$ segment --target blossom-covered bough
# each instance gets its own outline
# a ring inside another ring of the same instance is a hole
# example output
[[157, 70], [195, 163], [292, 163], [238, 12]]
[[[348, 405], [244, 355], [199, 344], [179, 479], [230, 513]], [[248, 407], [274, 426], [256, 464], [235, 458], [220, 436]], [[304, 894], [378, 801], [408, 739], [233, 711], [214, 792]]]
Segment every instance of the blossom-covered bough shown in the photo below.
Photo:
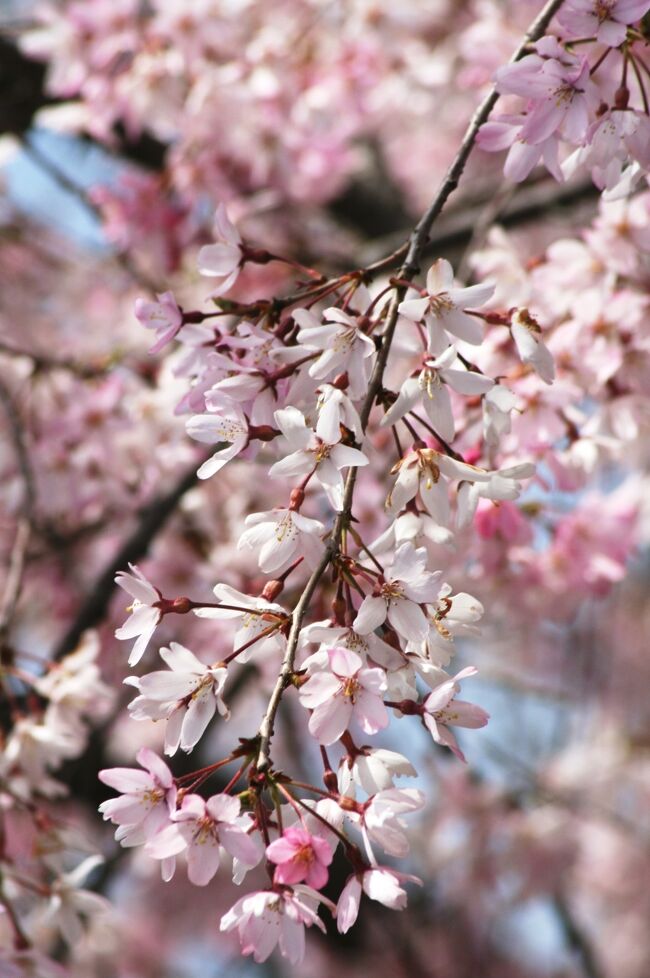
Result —
[[[261, 439], [273, 450], [278, 439], [290, 449], [270, 468], [270, 476], [300, 477], [290, 494], [288, 507], [255, 516], [240, 542], [255, 553], [264, 572], [286, 572], [265, 585], [259, 599], [274, 600], [284, 591], [290, 573], [312, 567], [290, 617], [254, 607], [248, 597], [238, 611], [259, 621], [256, 634], [202, 676], [196, 668], [184, 699], [176, 700], [186, 681], [159, 673], [132, 680], [141, 692], [131, 712], [134, 718], [167, 716], [167, 752], [192, 749], [199, 737], [186, 731], [197, 696], [209, 697], [209, 715], [227, 692], [227, 680], [212, 679], [263, 638], [284, 635], [278, 674], [256, 737], [206, 770], [183, 779], [181, 808], [170, 807], [170, 824], [148, 840], [147, 849], [159, 859], [186, 853], [190, 880], [203, 885], [217, 869], [220, 847], [234, 854], [236, 878], [267, 855], [269, 890], [241, 899], [222, 920], [222, 930], [239, 930], [243, 953], [264, 961], [275, 945], [294, 963], [304, 952], [303, 926], [322, 925], [316, 912], [320, 902], [339, 912], [321, 893], [335, 849], [341, 845], [353, 871], [340, 908], [339, 930], [348, 931], [356, 915], [360, 892], [398, 909], [406, 903], [396, 875], [380, 867], [372, 843], [394, 857], [409, 853], [401, 813], [420, 809], [425, 800], [419, 791], [392, 787], [393, 775], [387, 767], [387, 788], [358, 801], [354, 761], [367, 750], [356, 751], [350, 728], [371, 736], [389, 725], [388, 706], [405, 719], [418, 714], [436, 743], [448, 746], [464, 759], [449, 727], [481, 727], [489, 717], [480, 707], [454, 700], [461, 680], [476, 672], [468, 667], [452, 679], [443, 670], [427, 637], [436, 627], [440, 572], [429, 571], [427, 550], [406, 542], [396, 550], [391, 569], [374, 555], [371, 541], [363, 541], [354, 525], [353, 507], [360, 466], [366, 466], [372, 410], [392, 395], [385, 385], [387, 369], [400, 363], [392, 345], [398, 326], [424, 341], [423, 355], [437, 357], [426, 380], [425, 398], [446, 383], [462, 394], [486, 393], [494, 383], [462, 355], [458, 362], [461, 372], [448, 369], [456, 358], [455, 342], [481, 344], [480, 309], [494, 292], [490, 285], [455, 288], [451, 267], [445, 261], [431, 267], [421, 299], [410, 298], [432, 226], [458, 182], [479, 132], [499, 97], [494, 88], [478, 108], [440, 190], [403, 249], [375, 265], [308, 288], [270, 308], [262, 319], [250, 325], [245, 306], [228, 332], [241, 338], [242, 359], [223, 362], [223, 378], [205, 393], [208, 412], [190, 420], [187, 433], [201, 441], [224, 444], [198, 474], [207, 478]], [[407, 405], [383, 424], [403, 425], [424, 463], [419, 485], [397, 506], [391, 503], [391, 516], [422, 504], [437, 524], [449, 521], [447, 477], [457, 482], [459, 519], [463, 520], [460, 486], [484, 486], [489, 499], [517, 498], [521, 487], [514, 477], [467, 464], [447, 443], [454, 426], [443, 422], [441, 434]], [[326, 790], [300, 783], [273, 765], [272, 738], [282, 699], [294, 685], [309, 716], [308, 730], [321, 746]], [[248, 832], [235, 847], [234, 821], [224, 836], [215, 813], [222, 794], [205, 801], [191, 792], [224, 763], [244, 758], [228, 787], [233, 789], [246, 773], [249, 786], [233, 799], [233, 817], [239, 820], [240, 798], [250, 809]], [[297, 668], [306, 612], [329, 567], [334, 591], [329, 628], [348, 627], [356, 649], [326, 641]], [[232, 286], [238, 267], [255, 258], [220, 210], [216, 227], [218, 242], [200, 252], [199, 271], [226, 280], [213, 296]], [[335, 515], [330, 528], [302, 514], [311, 480], [318, 480]], [[515, 64], [544, 32], [561, 3], [554, 0], [541, 11], [512, 60]], [[337, 390], [340, 415], [327, 440], [318, 433], [319, 407], [330, 389]], [[166, 319], [161, 306], [145, 325], [156, 324], [161, 336], [154, 349], [175, 336], [182, 343], [175, 305]], [[351, 752], [346, 791], [342, 791], [326, 750], [338, 742]], [[364, 635], [389, 639], [389, 663], [362, 644]], [[398, 272], [374, 298], [366, 289], [401, 257]], [[409, 693], [398, 701], [385, 696], [395, 671]], [[139, 826], [155, 792], [147, 786], [134, 819]], [[150, 616], [137, 607], [132, 618], [144, 617], [137, 655], [147, 639]], [[125, 830], [124, 815], [108, 802], [103, 811]], [[200, 847], [213, 845], [215, 861], [201, 864]], [[422, 698], [416, 683], [419, 674], [432, 690]], [[338, 303], [317, 315], [322, 297]], [[275, 410], [259, 401], [270, 389]], [[120, 630], [118, 638], [135, 634], [133, 624]], [[320, 798], [316, 805], [303, 797], [305, 790]], [[521, 466], [521, 475], [529, 478], [535, 467]], [[265, 339], [264, 360], [259, 361], [259, 341]], [[361, 846], [352, 840], [355, 828], [361, 831]], [[117, 581], [134, 593], [126, 577]], [[248, 354], [246, 336], [254, 341]]]
[[[177, 413], [187, 415], [186, 436], [208, 448], [196, 474], [207, 488], [223, 479], [237, 544], [209, 603], [170, 592], [136, 565], [116, 576], [129, 611], [115, 635], [132, 642], [128, 666], [136, 667], [157, 642], [162, 666], [124, 679], [136, 691], [127, 711], [142, 729], [153, 723], [167, 761], [148, 745], [136, 753], [139, 767], [106, 767], [100, 780], [119, 794], [102, 803], [121, 846], [138, 849], [169, 885], [206, 886], [227, 872], [246, 892], [220, 917], [223, 934], [237, 935], [243, 953], [262, 963], [276, 947], [293, 965], [300, 964], [305, 948], [305, 928], [324, 930], [329, 913], [341, 935], [354, 925], [364, 898], [404, 910], [409, 885], [422, 882], [409, 872], [410, 827], [428, 816], [425, 794], [398, 781], [417, 774], [413, 758], [392, 749], [395, 727], [430, 757], [447, 747], [461, 761], [472, 757], [472, 733], [488, 723], [488, 712], [463, 698], [473, 665], [447, 669], [457, 651], [455, 639], [478, 634], [482, 602], [453, 583], [465, 559], [486, 585], [508, 578], [523, 613], [536, 614], [545, 589], [556, 611], [572, 590], [598, 595], [621, 576], [631, 545], [636, 501], [602, 516], [599, 497], [558, 521], [552, 546], [544, 552], [531, 543], [536, 499], [515, 505], [528, 486], [545, 487], [552, 471], [563, 489], [627, 423], [607, 361], [611, 348], [619, 358], [631, 401], [638, 394], [636, 368], [646, 353], [642, 330], [615, 346], [602, 317], [597, 249], [607, 250], [607, 240], [635, 232], [634, 209], [602, 220], [587, 242], [564, 241], [585, 292], [569, 308], [562, 293], [563, 253], [526, 268], [498, 235], [471, 259], [479, 281], [464, 288], [443, 256], [429, 262], [428, 238], [478, 142], [488, 151], [509, 148], [506, 176], [524, 179], [540, 159], [558, 180], [587, 167], [609, 201], [622, 198], [640, 182], [649, 164], [647, 90], [640, 47], [645, 44], [648, 3], [553, 0], [541, 10], [493, 89], [481, 102], [435, 198], [405, 244], [383, 259], [330, 278], [300, 262], [251, 245], [221, 205], [196, 261], [207, 309], [187, 311], [169, 289], [136, 304], [136, 319], [156, 335], [150, 353], [167, 352], [170, 399], [186, 384]], [[34, 719], [18, 713], [0, 760], [6, 808], [29, 809], [40, 795], [56, 796], [60, 783], [52, 776], [86, 741], [89, 721], [109, 710], [111, 695], [98, 678], [96, 639], [87, 635], [80, 650], [33, 678], [14, 673], [38, 699]], [[105, 901], [80, 887], [98, 860], [51, 825], [53, 856], [39, 884], [11, 866], [0, 880], [0, 896], [20, 953], [31, 943], [14, 908], [28, 893], [68, 943], [81, 934], [81, 921], [104, 912]], [[621, 320], [640, 321], [644, 307], [643, 272], [618, 238], [611, 254], [618, 267], [607, 275], [608, 302], [619, 302]], [[226, 296], [257, 265], [287, 272], [275, 295], [251, 302]], [[253, 729], [229, 742], [230, 726], [239, 723], [239, 695], [247, 677], [255, 676], [265, 701]], [[169, 637], [174, 616], [197, 620], [193, 649]], [[297, 731], [290, 750], [275, 731], [285, 710]], [[191, 753], [229, 744], [222, 756], [194, 768]], [[490, 118], [500, 96], [524, 99], [506, 117]], [[248, 485], [239, 510], [230, 472]], [[309, 782], [303, 774], [306, 758], [323, 779]], [[589, 400], [603, 397], [604, 412], [590, 414]], [[545, 35], [557, 13], [557, 37]], [[344, 883], [333, 893], [334, 868]]]

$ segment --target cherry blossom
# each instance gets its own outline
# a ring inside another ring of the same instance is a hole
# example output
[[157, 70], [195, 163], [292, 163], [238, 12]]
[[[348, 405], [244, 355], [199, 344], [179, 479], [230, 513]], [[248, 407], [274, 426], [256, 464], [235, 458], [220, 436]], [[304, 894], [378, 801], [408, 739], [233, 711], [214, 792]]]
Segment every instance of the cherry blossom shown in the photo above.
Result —
[[129, 705], [129, 713], [136, 720], [167, 720], [165, 731], [165, 754], [174, 755], [179, 748], [188, 753], [196, 746], [217, 709], [221, 715], [228, 718], [229, 712], [221, 696], [227, 676], [227, 669], [223, 667], [211, 667], [204, 664], [188, 649], [173, 641], [168, 648], [160, 648], [160, 655], [171, 671], [160, 671], [147, 674], [141, 677], [129, 677], [124, 681], [135, 687], [139, 694]]
[[294, 826], [286, 829], [280, 838], [273, 841], [266, 849], [267, 858], [276, 865], [274, 876], [274, 883], [293, 885], [304, 881], [308, 886], [318, 890], [326, 884], [328, 877], [328, 868], [333, 858], [332, 848], [326, 840], [311, 834], [303, 828]]
[[371, 899], [379, 902], [390, 909], [403, 910], [407, 904], [407, 894], [401, 884], [411, 882], [421, 885], [421, 881], [418, 877], [398, 872], [386, 867], [376, 866], [351, 876], [346, 883], [339, 898], [336, 915], [338, 931], [346, 934], [357, 920], [362, 892]]
[[239, 549], [259, 550], [258, 562], [261, 570], [265, 572], [281, 572], [299, 555], [303, 556], [308, 564], [315, 564], [322, 549], [319, 538], [324, 531], [322, 523], [290, 509], [279, 509], [274, 511], [250, 514], [246, 519], [247, 528], [239, 539]]
[[598, 41], [612, 47], [618, 47], [625, 39], [628, 26], [648, 12], [648, 0], [568, 0], [559, 11], [558, 18], [559, 23], [574, 36], [595, 36]]
[[155, 330], [157, 336], [156, 343], [148, 350], [150, 354], [156, 354], [176, 337], [183, 324], [183, 315], [171, 290], [157, 295], [157, 302], [149, 302], [142, 299], [135, 300], [135, 314], [141, 324], [146, 328]]
[[338, 510], [342, 509], [344, 482], [340, 470], [352, 466], [364, 466], [368, 464], [368, 458], [357, 449], [340, 443], [341, 432], [337, 432], [337, 442], [331, 445], [318, 437], [307, 425], [304, 416], [295, 408], [289, 407], [275, 412], [275, 420], [288, 444], [291, 453], [274, 464], [268, 472], [271, 477], [286, 477], [306, 475], [313, 473], [324, 488], [333, 507]]
[[411, 543], [404, 543], [397, 549], [391, 569], [385, 573], [373, 593], [364, 598], [353, 625], [358, 632], [366, 634], [375, 630], [388, 618], [389, 623], [407, 640], [416, 640], [425, 638], [428, 630], [427, 621], [421, 605], [435, 599], [438, 589], [437, 582], [440, 572], [432, 573], [427, 570], [427, 554], [424, 548], [415, 549]]
[[417, 789], [389, 788], [373, 795], [365, 807], [360, 820], [370, 838], [380, 844], [389, 855], [404, 857], [409, 851], [408, 837], [405, 832], [406, 822], [401, 816], [406, 813], [417, 811], [424, 806], [425, 799], [423, 793]]
[[[287, 614], [283, 606], [260, 597], [252, 597], [226, 584], [220, 583], [213, 588], [215, 597], [227, 607], [202, 607], [194, 609], [194, 614], [202, 618], [237, 621], [238, 627], [233, 639], [233, 649], [244, 648], [238, 655], [237, 662], [246, 663], [255, 651], [263, 653], [267, 650], [271, 653], [281, 652], [285, 642], [283, 635], [277, 630], [268, 635], [270, 625], [286, 620]], [[256, 636], [260, 637], [255, 641]]]
[[290, 888], [255, 892], [241, 898], [221, 919], [220, 929], [227, 932], [236, 929], [239, 933], [242, 955], [252, 955], [257, 963], [265, 961], [278, 944], [282, 955], [293, 964], [298, 964], [304, 959], [305, 945], [304, 928], [315, 925], [324, 932], [326, 927], [317, 912], [318, 903], [325, 900], [320, 894], [306, 886], [298, 884]]
[[217, 241], [213, 244], [203, 246], [199, 251], [197, 265], [201, 275], [222, 279], [210, 295], [216, 297], [223, 295], [233, 286], [238, 276], [243, 259], [242, 240], [237, 230], [229, 219], [224, 205], [220, 204], [217, 208], [214, 220], [213, 234]]
[[436, 357], [446, 349], [449, 339], [446, 334], [474, 345], [479, 345], [484, 335], [477, 319], [466, 312], [467, 308], [477, 308], [485, 304], [493, 295], [494, 285], [483, 284], [462, 288], [455, 287], [453, 269], [446, 259], [438, 259], [430, 268], [427, 274], [425, 294], [420, 298], [406, 299], [400, 303], [399, 311], [402, 316], [414, 322], [424, 322], [427, 328], [429, 353]]
[[99, 772], [100, 780], [121, 793], [121, 797], [105, 801], [99, 807], [105, 820], [109, 820], [117, 825], [116, 838], [124, 846], [139, 845], [152, 838], [167, 823], [176, 803], [176, 790], [171, 772], [165, 763], [150, 749], [141, 747], [135, 758], [144, 770], [121, 768], [106, 769]]
[[361, 322], [355, 317], [335, 307], [330, 307], [323, 312], [324, 321], [322, 324], [309, 310], [295, 309], [293, 315], [300, 328], [297, 338], [299, 343], [306, 349], [314, 349], [322, 351], [309, 370], [310, 376], [318, 380], [328, 380], [344, 370], [348, 375], [350, 395], [354, 398], [362, 396], [367, 387], [375, 351], [375, 346], [371, 338], [363, 332]]
[[248, 868], [255, 867], [262, 857], [262, 848], [247, 834], [252, 826], [250, 815], [240, 813], [240, 802], [237, 798], [222, 794], [214, 795], [206, 800], [195, 794], [187, 794], [183, 799], [179, 808], [171, 814], [172, 822], [148, 840], [146, 851], [154, 858], [170, 862], [164, 873], [168, 881], [174, 873], [174, 858], [183, 851], [187, 860], [188, 878], [195, 886], [206, 886], [218, 872], [223, 849]]
[[129, 611], [131, 612], [129, 619], [114, 633], [119, 640], [127, 640], [135, 637], [136, 641], [129, 656], [128, 664], [133, 667], [140, 661], [162, 617], [162, 611], [160, 606], [161, 594], [134, 565], [129, 565], [132, 573], [119, 571], [114, 581], [134, 599]]
[[456, 674], [454, 678], [447, 679], [431, 692], [424, 702], [423, 721], [436, 743], [449, 747], [460, 760], [465, 761], [465, 757], [459, 747], [450, 726], [460, 726], [474, 729], [485, 726], [489, 719], [489, 714], [479, 706], [454, 699], [459, 690], [459, 680], [475, 675], [477, 671], [474, 667], [467, 667]]
[[381, 695], [386, 687], [384, 671], [378, 668], [364, 668], [362, 658], [351, 650], [339, 646], [328, 650], [329, 668], [313, 673], [300, 691], [300, 700], [303, 706], [313, 711], [309, 721], [309, 730], [320, 743], [328, 745], [337, 741], [353, 720], [368, 734], [373, 734], [388, 725], [388, 715], [382, 701]]
[[194, 416], [186, 421], [186, 428], [190, 437], [207, 444], [220, 443], [231, 443], [226, 447], [220, 449], [200, 466], [197, 475], [202, 479], [207, 479], [219, 472], [227, 462], [239, 455], [247, 445], [249, 440], [249, 422], [240, 407], [235, 401], [223, 398], [218, 409], [213, 412]]

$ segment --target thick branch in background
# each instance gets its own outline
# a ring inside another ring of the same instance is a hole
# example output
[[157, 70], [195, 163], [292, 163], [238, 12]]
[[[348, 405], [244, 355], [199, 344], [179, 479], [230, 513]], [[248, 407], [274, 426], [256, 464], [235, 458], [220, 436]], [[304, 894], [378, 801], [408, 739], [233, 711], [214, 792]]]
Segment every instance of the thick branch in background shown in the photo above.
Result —
[[177, 508], [182, 498], [197, 483], [197, 465], [193, 464], [191, 468], [184, 472], [169, 492], [154, 499], [140, 511], [136, 528], [125, 541], [98, 577], [81, 606], [77, 615], [53, 651], [52, 658], [58, 660], [73, 650], [79, 642], [84, 631], [100, 623], [105, 616], [115, 587], [114, 580], [116, 573], [143, 557], [160, 531]]

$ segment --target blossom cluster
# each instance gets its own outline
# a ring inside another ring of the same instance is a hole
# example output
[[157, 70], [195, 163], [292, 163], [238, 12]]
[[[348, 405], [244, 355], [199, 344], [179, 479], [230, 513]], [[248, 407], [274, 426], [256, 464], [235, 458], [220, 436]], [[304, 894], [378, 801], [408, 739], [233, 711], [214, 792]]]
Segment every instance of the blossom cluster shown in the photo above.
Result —
[[[490, 901], [478, 840], [486, 826], [502, 846], [522, 893], [559, 890], [573, 832], [570, 785], [552, 769], [539, 790], [556, 792], [552, 822], [530, 818], [517, 797], [472, 783], [459, 762], [478, 758], [488, 717], [482, 682], [467, 703], [464, 682], [480, 675], [526, 669], [542, 646], [535, 677], [552, 680], [556, 640], [530, 637], [531, 621], [574, 624], [584, 603], [611, 593], [644, 538], [647, 482], [630, 473], [647, 419], [650, 194], [618, 200], [644, 182], [649, 142], [643, 65], [647, 3], [566, 0], [554, 31], [495, 77], [503, 98], [525, 98], [525, 109], [485, 124], [478, 138], [485, 149], [511, 147], [505, 175], [523, 179], [541, 158], [558, 179], [586, 165], [606, 198], [590, 227], [549, 244], [494, 228], [463, 264], [474, 276], [466, 286], [445, 257], [424, 264], [422, 283], [394, 258], [331, 277], [280, 253], [272, 234], [260, 248], [231, 219], [242, 207], [218, 205], [209, 237], [192, 207], [207, 196], [244, 197], [254, 209], [329, 200], [349, 174], [358, 133], [388, 136], [392, 118], [357, 59], [378, 59], [391, 13], [377, 4], [369, 39], [323, 80], [324, 42], [294, 64], [304, 100], [317, 106], [309, 118], [270, 83], [293, 38], [263, 37], [236, 68], [218, 17], [214, 36], [175, 4], [71, 4], [60, 31], [26, 39], [26, 48], [49, 47], [52, 91], [81, 98], [82, 124], [109, 142], [116, 120], [171, 140], [168, 161], [183, 203], [158, 208], [166, 178], [135, 177], [123, 212], [107, 190], [95, 194], [114, 237], [152, 227], [162, 250], [153, 257], [158, 270], [177, 267], [184, 244], [200, 243], [190, 285], [172, 280], [134, 305], [146, 349], [125, 355], [105, 329], [87, 376], [76, 360], [11, 357], [11, 386], [18, 400], [26, 379], [39, 520], [33, 522], [40, 547], [67, 503], [62, 559], [42, 561], [36, 544], [15, 629], [36, 645], [37, 614], [28, 626], [23, 607], [42, 608], [43, 629], [69, 612], [74, 586], [60, 582], [62, 564], [73, 552], [86, 577], [118, 539], [91, 535], [108, 520], [125, 528], [170, 475], [190, 464], [189, 491], [166, 536], [155, 542], [151, 572], [140, 554], [115, 577], [122, 603], [108, 615], [136, 673], [124, 678], [131, 724], [118, 717], [99, 779], [114, 793], [99, 808], [139, 866], [158, 867], [166, 884], [205, 887], [226, 876], [249, 891], [221, 914], [220, 930], [261, 963], [276, 948], [295, 966], [304, 958], [306, 927], [324, 929], [323, 908], [343, 934], [355, 924], [363, 896], [396, 911], [406, 906], [429, 824], [429, 866], [445, 863], [445, 819], [456, 811], [478, 831], [454, 859], [461, 886]], [[113, 696], [99, 679], [96, 637], [54, 666], [13, 648], [0, 677], [11, 698], [0, 760], [0, 799], [9, 842], [2, 850], [1, 927], [12, 936], [24, 967], [49, 972], [20, 942], [53, 922], [73, 949], [85, 922], [107, 905], [82, 886], [100, 859], [50, 818], [48, 806], [61, 790], [55, 772], [86, 749], [89, 721], [107, 716]], [[221, 101], [234, 86], [255, 113], [254, 174], [234, 165], [236, 124], [226, 130], [216, 161], [211, 117], [227, 118]], [[318, 86], [359, 103], [359, 115], [340, 112], [340, 142], [319, 143]], [[272, 106], [285, 126], [286, 180], [260, 118]], [[471, 49], [500, 17], [489, 1], [456, 42]], [[431, 758], [439, 784], [438, 807], [401, 780], [428, 771]], [[25, 475], [13, 459], [7, 464], [7, 511], [16, 515]], [[469, 88], [487, 82], [494, 66], [473, 51], [465, 68]], [[414, 45], [408, 84], [426, 84], [422, 46]], [[106, 671], [121, 681], [123, 668], [108, 637]], [[613, 764], [625, 784], [636, 777], [621, 748]], [[444, 4], [420, 17], [444, 36]], [[31, 863], [17, 823], [24, 817], [35, 837]], [[254, 1], [241, 7], [244, 34], [261, 11]], [[253, 302], [235, 297], [252, 282], [264, 283]], [[134, 755], [140, 767], [108, 767]], [[271, 185], [276, 196], [264, 202], [258, 188]], [[502, 621], [506, 640], [494, 639], [494, 622]], [[397, 78], [383, 69], [383, 93]], [[102, 38], [102, 23], [122, 25]], [[12, 931], [14, 910], [27, 922]]]

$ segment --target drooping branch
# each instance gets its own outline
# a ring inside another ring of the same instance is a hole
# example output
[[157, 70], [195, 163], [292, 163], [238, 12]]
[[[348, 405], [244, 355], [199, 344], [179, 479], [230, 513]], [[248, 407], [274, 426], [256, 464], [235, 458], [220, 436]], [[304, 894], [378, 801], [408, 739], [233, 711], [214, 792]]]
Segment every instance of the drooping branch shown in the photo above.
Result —
[[[292, 623], [280, 671], [259, 729], [259, 749], [256, 765], [259, 772], [266, 772], [271, 765], [270, 748], [276, 714], [294, 668], [295, 657], [303, 621], [313, 595], [325, 571], [339, 552], [344, 531], [351, 521], [354, 490], [358, 469], [352, 466], [346, 479], [342, 508], [336, 519], [321, 559], [311, 575], [293, 612]], [[431, 204], [414, 229], [409, 239], [391, 258], [404, 258], [397, 278], [404, 283], [413, 281], [420, 269], [420, 264], [432, 227], [460, 180], [480, 129], [500, 97], [495, 85], [481, 103], [469, 123], [457, 154]], [[396, 286], [388, 311], [386, 324], [366, 395], [359, 413], [362, 430], [365, 434], [376, 398], [382, 387], [383, 378], [398, 320], [398, 308], [406, 292], [406, 284]], [[523, 40], [511, 58], [511, 63], [519, 60], [527, 51], [529, 45], [543, 35], [564, 0], [550, 0], [532, 23]], [[383, 262], [379, 262], [376, 267], [383, 267]]]

